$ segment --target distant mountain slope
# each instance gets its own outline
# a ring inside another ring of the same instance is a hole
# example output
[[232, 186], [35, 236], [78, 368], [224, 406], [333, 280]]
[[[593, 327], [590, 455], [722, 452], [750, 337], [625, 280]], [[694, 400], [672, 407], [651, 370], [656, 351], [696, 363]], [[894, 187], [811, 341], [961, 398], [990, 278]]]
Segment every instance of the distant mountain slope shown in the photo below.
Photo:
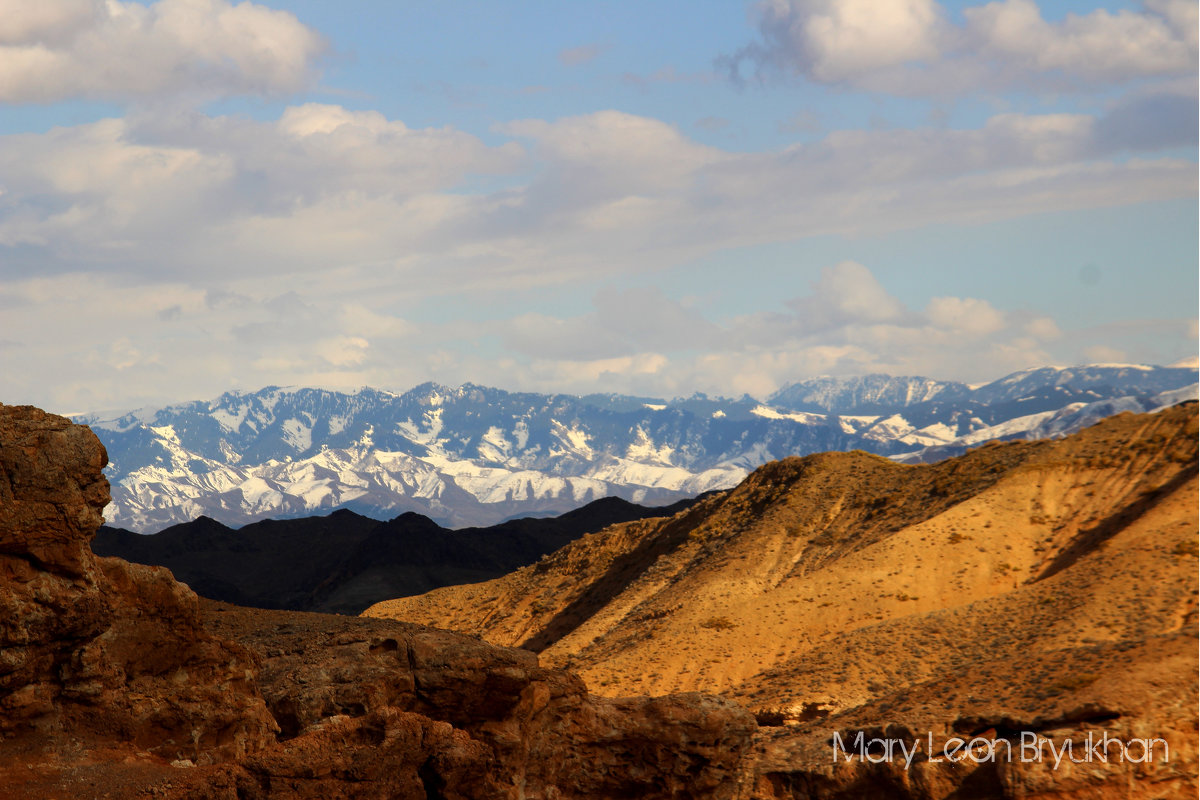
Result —
[[261, 521], [236, 531], [206, 517], [172, 527], [152, 536], [102, 526], [91, 545], [96, 555], [119, 557], [131, 562], [169, 567], [177, 579], [204, 597], [251, 607], [355, 614], [378, 600], [424, 592], [441, 586], [490, 580], [534, 561], [583, 535], [619, 522], [673, 514], [693, 501], [685, 501], [663, 508], [644, 507], [616, 498], [604, 498], [556, 518], [512, 520], [492, 527], [446, 531], [424, 516], [408, 512], [384, 523], [343, 509], [322, 517]]
[[[625, 523], [582, 538], [540, 562], [496, 580], [382, 603], [364, 613], [479, 634], [489, 642], [537, 649], [545, 662], [575, 669], [595, 691], [613, 696], [716, 690], [752, 708], [764, 726], [780, 726], [762, 742], [760, 776], [782, 796], [853, 797], [874, 786], [877, 796], [929, 796], [922, 787], [939, 786], [936, 796], [951, 796], [971, 772], [924, 762], [911, 774], [901, 764], [829, 766], [832, 731], [851, 741], [856, 733], [944, 742], [954, 736], [1009, 740], [1015, 753], [1022, 732], [1082, 750], [1085, 737], [1159, 738], [1170, 747], [1171, 761], [1144, 765], [1107, 762], [1073, 774], [1021, 763], [976, 773], [960, 796], [1008, 796], [1000, 787], [1023, 786], [1057, 796], [1190, 796], [1195, 790], [1197, 670], [1197, 404], [1191, 401], [1150, 415], [1119, 414], [1064, 439], [989, 445], [937, 464], [908, 466], [865, 453], [826, 453], [768, 463], [735, 488], [668, 519]], [[1154, 791], [1130, 794], [1133, 783]]]
[[945, 400], [960, 400], [970, 395], [971, 388], [962, 383], [937, 381], [922, 377], [894, 377], [882, 374], [848, 378], [819, 377], [787, 385], [769, 397], [769, 402], [778, 407], [795, 411], [828, 412], [843, 414], [878, 414], [889, 413], [938, 398]]
[[729, 488], [766, 461], [814, 452], [854, 450], [918, 459], [939, 457], [941, 446], [954, 453], [985, 438], [1022, 436], [1044, 425], [1043, 414], [1120, 401], [1115, 407], [1149, 411], [1178, 399], [1177, 391], [1196, 384], [1196, 369], [1100, 366], [1023, 371], [978, 388], [914, 377], [823, 378], [784, 388], [766, 404], [748, 396], [736, 400], [695, 396], [667, 401], [611, 395], [570, 396], [511, 393], [470, 384], [454, 389], [427, 383], [401, 395], [367, 388], [354, 394], [271, 387], [250, 394], [228, 393], [214, 400], [113, 415], [89, 415], [76, 419], [92, 426], [109, 451], [113, 501], [105, 514], [111, 524], [147, 533], [204, 515], [232, 526], [269, 518], [304, 516], [342, 508], [382, 520], [412, 510], [449, 527], [493, 524], [515, 516], [564, 512], [599, 498], [613, 496], [644, 504], [662, 504], [710, 490]]

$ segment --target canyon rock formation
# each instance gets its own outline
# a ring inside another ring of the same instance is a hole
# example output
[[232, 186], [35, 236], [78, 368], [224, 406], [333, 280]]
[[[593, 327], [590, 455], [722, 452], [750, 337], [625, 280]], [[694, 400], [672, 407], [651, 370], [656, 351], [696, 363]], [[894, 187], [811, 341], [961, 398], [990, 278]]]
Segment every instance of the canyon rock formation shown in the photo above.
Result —
[[164, 569], [93, 556], [88, 546], [108, 499], [104, 449], [88, 429], [33, 408], [0, 406], [0, 780], [6, 798], [418, 798], [734, 798], [744, 780], [739, 771], [755, 728], [754, 718], [732, 701], [695, 694], [656, 698], [598, 699], [571, 673], [542, 668], [534, 654], [403, 623], [293, 612], [252, 610], [201, 600]]
[[[147, 798], [249, 800], [276, 798], [729, 798], [1150, 798], [1195, 796], [1197, 760], [1197, 416], [1194, 402], [1151, 415], [1121, 415], [1061, 441], [991, 445], [934, 466], [905, 466], [862, 453], [829, 453], [768, 464], [738, 487], [669, 518], [621, 524], [590, 535], [507, 577], [378, 606], [370, 618], [249, 609], [199, 598], [165, 569], [94, 556], [88, 546], [108, 497], [104, 449], [88, 429], [32, 408], [0, 406], [0, 781], [4, 798]], [[1100, 738], [1155, 742], [1151, 760], [1099, 759], [1087, 743]], [[955, 759], [943, 757], [954, 737], [971, 742]], [[894, 744], [914, 748], [912, 758], [879, 750]]]

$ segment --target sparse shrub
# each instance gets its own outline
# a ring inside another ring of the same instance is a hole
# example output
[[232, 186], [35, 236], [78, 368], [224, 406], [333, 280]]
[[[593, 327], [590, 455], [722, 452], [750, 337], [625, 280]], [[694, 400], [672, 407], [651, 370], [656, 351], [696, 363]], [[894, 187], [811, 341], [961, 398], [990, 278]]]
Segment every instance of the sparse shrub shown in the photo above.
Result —
[[722, 616], [712, 617], [700, 623], [700, 627], [708, 629], [719, 630], [729, 630], [735, 628], [736, 624], [727, 617]]
[[951, 534], [948, 540], [948, 544], [956, 544], [960, 543], [966, 539], [963, 535], [956, 531], [951, 533]]
[[1171, 552], [1178, 557], [1188, 557], [1186, 556], [1197, 557], [1200, 553], [1200, 546], [1195, 539], [1189, 539], [1178, 542]]
[[1100, 677], [1098, 673], [1084, 672], [1079, 672], [1064, 677], [1049, 684], [1047, 688], [1056, 694], [1072, 691], [1084, 688], [1091, 685]]

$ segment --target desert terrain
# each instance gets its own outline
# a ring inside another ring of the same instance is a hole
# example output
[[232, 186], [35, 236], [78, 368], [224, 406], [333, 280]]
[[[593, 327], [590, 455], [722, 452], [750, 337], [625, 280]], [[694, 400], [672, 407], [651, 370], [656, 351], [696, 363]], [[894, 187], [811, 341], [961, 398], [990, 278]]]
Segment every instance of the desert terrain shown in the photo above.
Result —
[[[847, 777], [829, 763], [832, 731], [894, 728], [939, 741], [955, 735], [1028, 731], [1063, 738], [1104, 730], [1111, 736], [1162, 736], [1172, 746], [1169, 764], [1090, 764], [1091, 771], [1019, 769], [995, 785], [1034, 794], [1054, 785], [1057, 796], [1128, 796], [1130, 782], [1144, 784], [1147, 797], [1194, 793], [1196, 773], [1197, 575], [1197, 414], [1193, 402], [1153, 415], [1119, 415], [1063, 440], [989, 445], [936, 465], [904, 466], [865, 453], [829, 453], [768, 463], [735, 489], [670, 518], [627, 523], [583, 538], [541, 561], [501, 579], [378, 604], [364, 613], [473, 633], [492, 643], [533, 649], [546, 663], [576, 671], [596, 693], [612, 696], [697, 691], [718, 693], [750, 708], [761, 723], [761, 783], [784, 796], [805, 796], [824, 780], [835, 797]], [[932, 787], [962, 784], [942, 776], [922, 779]], [[893, 777], [906, 786], [919, 772], [901, 769]]]

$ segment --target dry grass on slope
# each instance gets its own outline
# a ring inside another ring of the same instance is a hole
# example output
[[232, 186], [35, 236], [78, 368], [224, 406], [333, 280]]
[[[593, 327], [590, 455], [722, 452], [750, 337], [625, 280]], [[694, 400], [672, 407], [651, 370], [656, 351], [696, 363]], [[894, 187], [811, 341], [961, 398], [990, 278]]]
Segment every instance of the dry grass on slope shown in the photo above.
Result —
[[766, 464], [737, 488], [671, 518], [619, 525], [586, 537], [531, 566], [497, 580], [379, 604], [365, 612], [479, 634], [493, 643], [538, 649], [547, 663], [570, 665], [600, 694], [618, 695], [700, 690], [728, 693], [763, 713], [795, 718], [850, 708], [993, 661], [1143, 640], [1195, 625], [1196, 563], [1196, 405], [1190, 404], [1152, 415], [1114, 417], [1065, 440], [985, 446], [959, 458], [928, 466], [903, 466], [863, 453], [827, 453]]

